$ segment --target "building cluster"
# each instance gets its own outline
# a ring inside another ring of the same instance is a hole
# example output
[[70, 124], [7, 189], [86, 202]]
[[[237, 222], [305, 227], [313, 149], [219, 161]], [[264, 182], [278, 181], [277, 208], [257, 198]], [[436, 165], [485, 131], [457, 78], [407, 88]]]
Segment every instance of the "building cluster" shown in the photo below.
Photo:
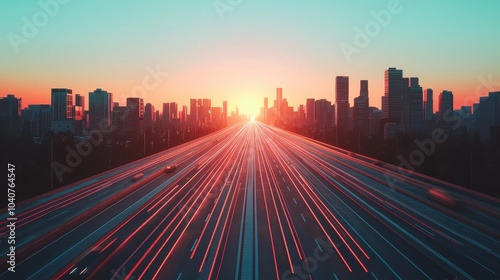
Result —
[[26, 108], [22, 109], [22, 99], [10, 94], [0, 100], [0, 134], [12, 137], [17, 137], [23, 133], [30, 135], [36, 142], [40, 142], [49, 131], [56, 133], [64, 133], [69, 132], [77, 136], [86, 137], [90, 131], [103, 131], [118, 136], [136, 135], [139, 139], [149, 129], [161, 133], [172, 130], [183, 131], [181, 130], [214, 129], [221, 128], [239, 119], [238, 110], [229, 115], [227, 101], [223, 102], [222, 107], [212, 107], [211, 99], [191, 99], [189, 106], [179, 106], [174, 102], [163, 103], [161, 111], [156, 109], [151, 103], [145, 103], [142, 97], [128, 97], [124, 105], [114, 102], [112, 93], [99, 88], [88, 94], [88, 107], [86, 109], [85, 96], [73, 93], [72, 89], [62, 88], [52, 88], [51, 93], [51, 104], [31, 104]]
[[333, 143], [341, 146], [352, 137], [364, 137], [379, 136], [387, 140], [393, 139], [403, 134], [415, 137], [428, 133], [437, 127], [445, 129], [450, 133], [459, 133], [456, 124], [466, 129], [469, 136], [477, 132], [482, 140], [500, 139], [500, 92], [491, 92], [472, 106], [463, 106], [458, 109], [454, 109], [453, 92], [446, 90], [441, 91], [437, 99], [438, 105], [438, 111], [434, 112], [434, 89], [423, 89], [417, 77], [403, 77], [403, 70], [389, 67], [385, 72], [385, 80], [384, 93], [381, 99], [382, 109], [370, 106], [369, 99], [368, 80], [361, 80], [359, 96], [354, 98], [354, 104], [349, 104], [349, 76], [337, 76], [335, 80], [335, 102], [322, 99], [307, 98], [305, 105], [299, 105], [296, 110], [288, 104], [287, 98], [283, 98], [283, 91], [281, 87], [277, 89], [273, 107], [269, 107], [269, 98], [264, 98], [264, 105], [261, 109], [259, 119], [264, 122], [285, 127], [292, 130], [311, 132], [305, 134], [314, 135], [334, 135]]

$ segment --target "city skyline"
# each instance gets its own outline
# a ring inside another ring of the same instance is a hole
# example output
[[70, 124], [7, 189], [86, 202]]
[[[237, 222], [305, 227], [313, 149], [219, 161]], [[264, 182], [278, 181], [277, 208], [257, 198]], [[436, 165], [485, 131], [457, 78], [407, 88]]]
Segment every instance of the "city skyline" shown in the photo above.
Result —
[[221, 0], [199, 1], [38, 0], [5, 2], [0, 17], [0, 155], [7, 169], [7, 194], [2, 203], [0, 240], [2, 265], [1, 279], [402, 279], [410, 276], [416, 279], [493, 279], [500, 274], [500, 121], [500, 72], [499, 1], [424, 1], [402, 0], [349, 1]]
[[[149, 7], [142, 7], [142, 14], [134, 13], [135, 6], [96, 3], [56, 2], [46, 1], [59, 5], [50, 7], [26, 3], [8, 6], [9, 14], [1, 19], [4, 42], [0, 47], [4, 63], [1, 73], [5, 80], [2, 84], [1, 95], [13, 94], [23, 97], [23, 107], [32, 104], [49, 104], [49, 99], [44, 93], [59, 87], [71, 88], [75, 93], [84, 94], [98, 88], [113, 91], [115, 101], [125, 104], [127, 97], [141, 97], [159, 108], [163, 102], [189, 103], [188, 98], [211, 98], [216, 105], [227, 99], [231, 109], [238, 104], [241, 113], [258, 113], [263, 98], [272, 94], [275, 88], [283, 88], [290, 105], [298, 107], [307, 96], [334, 101], [335, 76], [349, 76], [352, 81], [369, 80], [370, 104], [380, 108], [384, 88], [382, 71], [388, 67], [408, 70], [407, 76], [420, 78], [420, 86], [433, 89], [437, 93], [447, 89], [455, 94], [455, 107], [472, 104], [471, 99], [478, 103], [478, 94], [484, 96], [498, 86], [498, 70], [495, 64], [498, 57], [494, 26], [498, 26], [493, 7], [499, 4], [492, 1], [480, 6], [472, 4], [426, 3], [406, 1], [379, 1], [359, 7], [356, 3], [315, 3], [293, 4], [281, 2], [241, 1], [231, 6], [216, 6], [217, 1], [192, 8], [192, 4], [151, 3]], [[358, 83], [354, 83], [350, 91], [359, 92]], [[479, 45], [482, 52], [470, 52]], [[354, 96], [350, 95], [349, 103], [354, 105]], [[363, 38], [368, 39], [365, 44], [360, 44]], [[44, 14], [48, 22], [41, 22]]]

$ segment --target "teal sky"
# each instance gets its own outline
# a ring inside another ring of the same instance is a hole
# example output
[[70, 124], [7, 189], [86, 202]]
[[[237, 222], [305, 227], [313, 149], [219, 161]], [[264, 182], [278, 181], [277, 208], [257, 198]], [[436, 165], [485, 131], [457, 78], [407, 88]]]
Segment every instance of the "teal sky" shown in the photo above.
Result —
[[[65, 4], [58, 4], [58, 10], [28, 38], [23, 35], [24, 18], [33, 23], [43, 21], [44, 9], [35, 1], [10, 1], [2, 4], [0, 15], [0, 97], [12, 93], [23, 98], [23, 107], [33, 103], [50, 103], [50, 87], [71, 87], [74, 93], [86, 94], [98, 87], [113, 92], [115, 100], [123, 104], [127, 96], [141, 96], [159, 108], [161, 103], [174, 101], [187, 106], [189, 98], [212, 98], [212, 106], [222, 106], [222, 100], [228, 100], [232, 109], [237, 104], [244, 113], [256, 113], [265, 96], [275, 99], [275, 88], [282, 87], [284, 95], [295, 108], [309, 97], [324, 98], [334, 101], [335, 75], [350, 75], [350, 100], [359, 95], [359, 79], [369, 79], [370, 105], [379, 106], [384, 87], [384, 70], [389, 67], [404, 69], [404, 76], [419, 76], [421, 86], [439, 92], [445, 89], [452, 90], [456, 96], [455, 106], [465, 105], [481, 86], [481, 77], [487, 80], [490, 75], [495, 83], [489, 87], [500, 91], [500, 1], [421, 1], [415, 0], [387, 1], [296, 1], [227, 0], [215, 1], [85, 1], [67, 0]], [[358, 47], [359, 53], [353, 53], [349, 62], [341, 49], [341, 43], [355, 46], [355, 27], [362, 29], [376, 21], [371, 13], [388, 9], [388, 3], [399, 3], [400, 13], [392, 14], [389, 22], [374, 33], [367, 45]], [[148, 78], [148, 68], [169, 72], [157, 80]], [[214, 7], [214, 3], [231, 8], [220, 15]], [[149, 81], [146, 91], [138, 92], [137, 87], [144, 87], [144, 79]], [[26, 39], [23, 43], [11, 43], [13, 37]], [[486, 87], [481, 87], [480, 94], [487, 94]], [[54, 1], [41, 0], [42, 3], [59, 3]]]

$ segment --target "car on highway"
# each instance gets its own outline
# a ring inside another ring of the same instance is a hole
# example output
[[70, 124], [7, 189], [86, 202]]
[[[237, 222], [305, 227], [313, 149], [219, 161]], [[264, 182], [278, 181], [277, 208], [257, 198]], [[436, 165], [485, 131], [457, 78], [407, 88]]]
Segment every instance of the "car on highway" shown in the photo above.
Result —
[[174, 171], [177, 167], [177, 165], [175, 164], [170, 164], [172, 165], [168, 165], [164, 170], [165, 173], [169, 173]]
[[142, 178], [144, 175], [143, 173], [139, 173], [135, 175], [131, 178], [132, 181], [136, 181]]
[[464, 203], [461, 199], [442, 189], [438, 188], [432, 188], [427, 191], [429, 195], [432, 200], [448, 207], [455, 208], [460, 208], [462, 207]]

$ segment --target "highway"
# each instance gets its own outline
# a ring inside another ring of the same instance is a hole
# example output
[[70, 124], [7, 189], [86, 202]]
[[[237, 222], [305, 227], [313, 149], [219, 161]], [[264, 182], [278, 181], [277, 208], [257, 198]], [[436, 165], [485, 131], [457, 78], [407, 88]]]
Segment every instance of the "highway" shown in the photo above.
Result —
[[[411, 174], [396, 167], [317, 142], [258, 122], [250, 122], [229, 128], [169, 150], [96, 176], [19, 205], [17, 239], [24, 254], [17, 261], [15, 278], [7, 270], [0, 274], [1, 279], [319, 279], [500, 279], [500, 201], [420, 174]], [[450, 203], [431, 195], [432, 190], [438, 190], [456, 203]], [[174, 172], [162, 173], [165, 166], [177, 164]], [[144, 178], [134, 182], [130, 177], [143, 172]], [[4, 210], [2, 216], [2, 234], [6, 233]]]

